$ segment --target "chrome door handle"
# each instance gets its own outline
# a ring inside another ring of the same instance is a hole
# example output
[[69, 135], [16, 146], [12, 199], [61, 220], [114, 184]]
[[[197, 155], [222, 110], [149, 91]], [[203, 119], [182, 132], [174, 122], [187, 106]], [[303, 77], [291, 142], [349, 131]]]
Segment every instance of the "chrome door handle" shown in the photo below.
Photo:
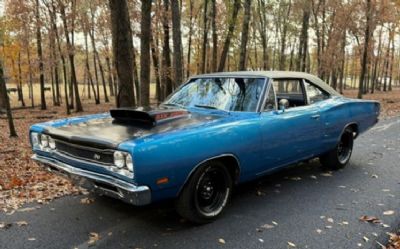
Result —
[[314, 115], [312, 115], [311, 118], [314, 119], [319, 119], [320, 117], [320, 115], [318, 114]]

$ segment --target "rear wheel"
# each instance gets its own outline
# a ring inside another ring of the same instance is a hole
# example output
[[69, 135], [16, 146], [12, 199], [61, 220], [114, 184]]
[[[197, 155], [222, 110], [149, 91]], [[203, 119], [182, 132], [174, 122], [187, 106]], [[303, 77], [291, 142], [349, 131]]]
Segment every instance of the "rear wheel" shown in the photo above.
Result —
[[231, 196], [233, 182], [230, 173], [223, 163], [216, 161], [210, 161], [199, 167], [192, 176], [187, 184], [182, 191], [176, 202], [176, 208], [178, 213], [183, 217], [195, 223], [203, 224], [211, 222], [222, 214]]
[[353, 147], [353, 143], [354, 139], [353, 130], [349, 127], [347, 127], [341, 136], [340, 140], [337, 145], [334, 149], [321, 156], [320, 157], [320, 161], [323, 166], [323, 167], [334, 170], [342, 168], [346, 166], [350, 159], [352, 153]]

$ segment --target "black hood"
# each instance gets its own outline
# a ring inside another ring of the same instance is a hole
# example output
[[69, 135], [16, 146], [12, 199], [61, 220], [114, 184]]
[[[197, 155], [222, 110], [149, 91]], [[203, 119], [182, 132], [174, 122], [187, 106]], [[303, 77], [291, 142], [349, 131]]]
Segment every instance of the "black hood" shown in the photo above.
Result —
[[142, 137], [151, 135], [203, 124], [221, 118], [221, 116], [196, 113], [191, 113], [183, 109], [164, 108], [154, 109], [130, 109], [125, 108], [121, 109], [111, 109], [110, 116], [96, 119], [92, 119], [74, 124], [71, 124], [59, 127], [47, 127], [44, 132], [49, 135], [58, 140], [85, 146], [91, 146], [102, 149], [107, 148], [116, 148], [121, 142]]

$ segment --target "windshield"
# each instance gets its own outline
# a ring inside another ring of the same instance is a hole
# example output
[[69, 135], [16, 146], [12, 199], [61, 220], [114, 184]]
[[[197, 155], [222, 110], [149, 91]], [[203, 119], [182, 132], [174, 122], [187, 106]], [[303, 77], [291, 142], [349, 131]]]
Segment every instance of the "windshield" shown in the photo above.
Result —
[[199, 78], [192, 80], [170, 96], [163, 104], [166, 105], [173, 105], [181, 107], [194, 107], [212, 109], [216, 109], [228, 111], [232, 111], [255, 112], [264, 86], [265, 79], [261, 78]]

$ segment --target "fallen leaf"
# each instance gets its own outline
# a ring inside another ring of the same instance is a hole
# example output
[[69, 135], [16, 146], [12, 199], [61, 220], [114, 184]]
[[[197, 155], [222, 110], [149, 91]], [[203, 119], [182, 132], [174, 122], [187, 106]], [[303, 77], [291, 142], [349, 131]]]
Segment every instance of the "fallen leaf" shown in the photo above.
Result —
[[333, 172], [328, 172], [324, 173], [321, 173], [320, 175], [325, 177], [329, 177], [333, 176], [332, 173]]
[[361, 221], [373, 223], [382, 223], [381, 220], [380, 221], [377, 217], [364, 215], [360, 217], [359, 220]]
[[9, 223], [0, 222], [0, 229], [5, 229], [5, 230], [10, 228], [12, 225], [13, 224]]
[[328, 225], [324, 227], [327, 229], [332, 229], [332, 226]]
[[222, 244], [226, 244], [225, 240], [223, 238], [219, 238], [218, 242]]
[[81, 204], [90, 204], [94, 202], [94, 199], [86, 197], [84, 199], [83, 197], [80, 201]]
[[26, 212], [33, 211], [39, 208], [40, 207], [28, 207], [26, 208], [18, 209], [17, 212]]
[[330, 223], [334, 223], [334, 222], [333, 218], [327, 218], [327, 221]]
[[296, 181], [300, 181], [301, 179], [301, 177], [296, 177], [298, 176], [294, 177], [291, 177], [290, 180]]
[[264, 240], [260, 238], [258, 240], [262, 243], [264, 243]]
[[267, 194], [265, 192], [258, 190], [257, 189], [256, 195], [259, 196], [264, 196]]
[[312, 179], [316, 179], [318, 178], [314, 175], [310, 175], [310, 178]]
[[273, 223], [276, 227], [278, 224], [278, 223], [274, 221], [272, 221], [272, 225]]
[[19, 221], [14, 223], [18, 224], [17, 225], [21, 227], [22, 226], [26, 226], [29, 224], [25, 221]]
[[294, 248], [295, 247], [297, 246], [293, 243], [288, 241], [289, 242], [287, 242], [289, 246]]
[[382, 192], [390, 192], [390, 189], [382, 189]]
[[32, 237], [27, 239], [29, 240], [27, 241], [35, 241], [37, 239]]
[[319, 234], [323, 233], [322, 232], [322, 230], [320, 229], [316, 229], [316, 232]]
[[370, 239], [365, 236], [363, 238], [363, 240], [366, 242], [370, 241], [368, 240]]
[[374, 179], [378, 178], [378, 175], [374, 174], [370, 176], [372, 177], [370, 178], [376, 178]]
[[260, 227], [266, 229], [270, 229], [274, 228], [274, 226], [269, 224], [265, 224]]
[[95, 244], [99, 239], [100, 238], [98, 233], [92, 232], [89, 235], [89, 240], [88, 245], [91, 246]]
[[386, 210], [388, 211], [384, 211], [383, 214], [383, 215], [388, 216], [393, 215], [395, 212], [392, 210]]

